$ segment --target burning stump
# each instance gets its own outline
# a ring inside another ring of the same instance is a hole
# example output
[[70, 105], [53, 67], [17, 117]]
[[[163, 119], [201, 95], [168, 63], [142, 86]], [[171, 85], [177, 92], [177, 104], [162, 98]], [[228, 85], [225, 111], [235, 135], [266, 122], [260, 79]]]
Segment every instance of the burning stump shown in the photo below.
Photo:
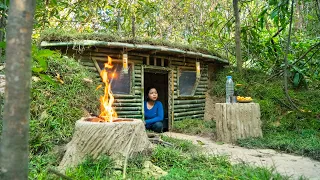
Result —
[[90, 119], [86, 118], [82, 118], [76, 122], [75, 127], [75, 132], [71, 141], [67, 144], [66, 148], [66, 152], [61, 162], [60, 161], [59, 169], [63, 171], [68, 167], [74, 167], [81, 163], [86, 156], [92, 156], [93, 158], [97, 158], [101, 155], [106, 154], [117, 160], [124, 157], [129, 157], [137, 153], [143, 152], [151, 150], [152, 146], [150, 142], [146, 133], [144, 124], [141, 120], [135, 119], [116, 119], [112, 122], [94, 122], [97, 118]]

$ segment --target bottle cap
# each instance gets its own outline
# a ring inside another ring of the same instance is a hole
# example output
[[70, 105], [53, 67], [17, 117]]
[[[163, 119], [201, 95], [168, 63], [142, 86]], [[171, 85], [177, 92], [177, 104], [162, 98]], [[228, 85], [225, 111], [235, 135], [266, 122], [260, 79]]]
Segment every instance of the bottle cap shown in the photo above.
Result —
[[227, 79], [231, 79], [233, 77], [231, 76], [227, 76]]

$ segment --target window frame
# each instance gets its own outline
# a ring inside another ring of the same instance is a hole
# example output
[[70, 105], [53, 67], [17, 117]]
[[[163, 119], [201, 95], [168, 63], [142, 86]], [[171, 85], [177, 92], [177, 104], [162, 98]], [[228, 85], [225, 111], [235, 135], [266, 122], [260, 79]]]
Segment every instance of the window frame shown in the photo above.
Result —
[[[128, 61], [128, 66], [129, 68], [131, 64], [132, 70], [131, 68], [130, 79], [130, 90], [129, 94], [120, 94], [114, 93], [112, 92], [113, 95], [117, 95], [121, 96], [126, 95], [135, 95], [134, 86], [135, 88], [135, 81], [134, 77], [135, 77], [134, 75], [135, 71], [134, 69], [135, 63], [129, 60]], [[93, 63], [94, 61], [95, 66], [98, 71], [100, 80], [101, 78], [100, 74], [101, 70], [101, 69], [98, 63], [99, 62], [107, 63], [106, 62], [108, 61], [100, 60], [101, 59], [97, 60], [92, 58]], [[122, 60], [118, 59], [116, 59], [112, 58], [112, 62], [118, 63], [122, 64], [123, 63]]]
[[197, 88], [200, 80], [201, 79], [196, 77], [196, 82], [195, 80], [194, 86], [192, 92], [192, 94], [188, 95], [181, 95], [180, 92], [180, 76], [179, 76], [182, 71], [191, 71], [196, 73], [196, 69], [195, 68], [197, 67], [192, 67], [178, 66], [177, 69], [177, 93], [178, 97], [186, 98], [189, 97], [196, 97], [195, 94]]

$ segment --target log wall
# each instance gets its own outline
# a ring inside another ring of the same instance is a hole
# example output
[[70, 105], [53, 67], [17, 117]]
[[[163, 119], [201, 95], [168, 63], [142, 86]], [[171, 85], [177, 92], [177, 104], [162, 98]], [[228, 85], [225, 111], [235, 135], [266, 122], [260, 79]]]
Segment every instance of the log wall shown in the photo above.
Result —
[[202, 119], [204, 118], [205, 102], [205, 95], [207, 91], [208, 69], [208, 65], [204, 63], [200, 62], [201, 71], [201, 75], [200, 79], [196, 83], [196, 89], [193, 97], [185, 97], [179, 96], [178, 91], [178, 68], [183, 67], [188, 67], [196, 69], [195, 68], [195, 60], [183, 59], [180, 60], [176, 59], [171, 61], [171, 66], [174, 70], [173, 69], [174, 77], [174, 104], [173, 108], [174, 116], [174, 120], [193, 119]]
[[[131, 78], [132, 82], [132, 91], [130, 95], [120, 95], [114, 94], [115, 100], [113, 105], [117, 113], [119, 118], [130, 118], [143, 119], [143, 80], [142, 82], [143, 72], [142, 67], [143, 61], [143, 57], [129, 55], [128, 54], [129, 64], [133, 62], [133, 66], [134, 76]], [[77, 57], [78, 61], [88, 69], [94, 72], [98, 72], [95, 65], [94, 60], [99, 61], [103, 61], [107, 62], [107, 57], [109, 56], [115, 60], [122, 60], [121, 52], [115, 53], [107, 49], [100, 48], [94, 51], [86, 52]], [[99, 72], [96, 77], [100, 80]]]

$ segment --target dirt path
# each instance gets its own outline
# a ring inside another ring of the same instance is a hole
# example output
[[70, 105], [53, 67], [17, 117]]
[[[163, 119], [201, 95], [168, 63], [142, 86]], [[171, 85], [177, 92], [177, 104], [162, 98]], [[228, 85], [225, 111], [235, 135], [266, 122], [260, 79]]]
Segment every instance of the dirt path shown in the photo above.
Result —
[[301, 176], [314, 180], [320, 180], [320, 162], [313, 160], [309, 158], [287, 154], [277, 152], [271, 149], [248, 149], [233, 145], [229, 144], [224, 144], [220, 145], [213, 141], [208, 138], [201, 137], [197, 136], [193, 136], [177, 133], [167, 132], [163, 134], [175, 138], [180, 139], [191, 140], [194, 144], [198, 144], [197, 141], [198, 139], [206, 145], [202, 145], [206, 153], [211, 154], [228, 155], [232, 163], [244, 162], [248, 163], [252, 165], [260, 166], [270, 168], [275, 168], [277, 172], [281, 173], [281, 174], [290, 176], [294, 179], [297, 179]]

